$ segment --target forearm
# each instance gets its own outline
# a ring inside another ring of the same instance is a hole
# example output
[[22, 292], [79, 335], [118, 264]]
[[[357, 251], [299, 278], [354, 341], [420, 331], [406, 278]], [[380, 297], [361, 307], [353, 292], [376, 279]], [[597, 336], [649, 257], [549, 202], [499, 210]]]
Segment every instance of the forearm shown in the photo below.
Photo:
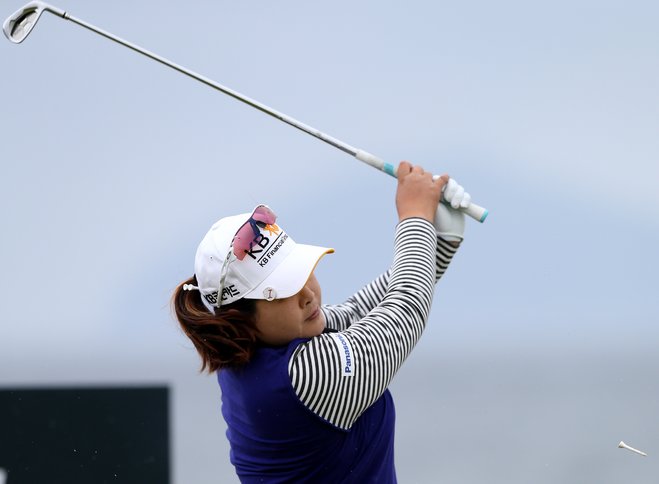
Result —
[[344, 302], [344, 303], [332, 305], [325, 305], [321, 308], [326, 320], [326, 327], [335, 330], [345, 330], [352, 324], [366, 316], [371, 310], [379, 304], [386, 293], [388, 287], [390, 275], [390, 271], [387, 271], [376, 278]]
[[[342, 331], [363, 318], [382, 301], [388, 289], [391, 269], [369, 283], [343, 303], [331, 305], [325, 305], [321, 308], [326, 320], [326, 327], [332, 330]], [[461, 242], [447, 241], [438, 235], [437, 240], [435, 281], [439, 281], [446, 271], [459, 247]]]
[[443, 276], [460, 246], [461, 242], [452, 241], [448, 241], [439, 236], [437, 238], [436, 265], [436, 282]]

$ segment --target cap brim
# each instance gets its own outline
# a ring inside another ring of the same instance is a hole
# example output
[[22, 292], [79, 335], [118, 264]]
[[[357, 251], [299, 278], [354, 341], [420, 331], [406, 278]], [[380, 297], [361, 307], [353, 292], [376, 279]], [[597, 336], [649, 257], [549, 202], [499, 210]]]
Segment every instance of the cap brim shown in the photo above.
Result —
[[302, 289], [314, 270], [321, 258], [326, 254], [333, 253], [335, 249], [302, 244], [296, 244], [294, 249], [277, 267], [265, 280], [251, 291], [242, 297], [249, 299], [268, 299], [268, 294], [277, 299], [282, 299], [295, 295]]

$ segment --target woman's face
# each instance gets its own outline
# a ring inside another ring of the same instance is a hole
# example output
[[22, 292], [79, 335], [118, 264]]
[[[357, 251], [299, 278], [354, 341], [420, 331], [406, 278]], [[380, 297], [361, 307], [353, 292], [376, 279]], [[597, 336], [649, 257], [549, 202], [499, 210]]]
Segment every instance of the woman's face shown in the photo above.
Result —
[[261, 300], [256, 300], [256, 313], [255, 318], [256, 326], [260, 333], [260, 341], [270, 345], [284, 345], [297, 338], [308, 338], [321, 334], [325, 327], [324, 314], [320, 311], [321, 299], [321, 291], [320, 286], [313, 272], [302, 289], [296, 294], [290, 297], [271, 301]]

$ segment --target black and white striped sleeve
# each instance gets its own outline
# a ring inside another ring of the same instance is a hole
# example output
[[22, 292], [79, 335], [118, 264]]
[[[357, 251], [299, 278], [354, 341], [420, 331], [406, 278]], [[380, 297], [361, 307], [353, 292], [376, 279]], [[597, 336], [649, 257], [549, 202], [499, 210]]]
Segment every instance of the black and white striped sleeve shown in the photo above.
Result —
[[[352, 324], [360, 320], [368, 314], [373, 308], [377, 306], [386, 294], [389, 282], [390, 270], [379, 276], [356, 293], [343, 303], [332, 305], [324, 305], [321, 309], [325, 317], [326, 327], [332, 330], [345, 330]], [[437, 236], [435, 283], [443, 276], [457, 250], [456, 246]]]
[[435, 282], [444, 272], [457, 249], [444, 241], [439, 242], [432, 224], [422, 219], [414, 218], [402, 221], [396, 228], [393, 263], [390, 270], [367, 286], [345, 303], [325, 312], [328, 322], [337, 327], [345, 327], [342, 331], [320, 335], [298, 346], [289, 360], [289, 373], [294, 390], [302, 402], [312, 411], [338, 428], [349, 429], [355, 421], [385, 390], [393, 377], [418, 340], [426, 324], [432, 300]]
[[321, 309], [325, 317], [326, 327], [335, 330], [343, 330], [348, 328], [352, 324], [366, 316], [382, 299], [386, 293], [389, 282], [390, 271], [387, 271], [371, 282], [343, 303], [334, 305], [323, 305]]

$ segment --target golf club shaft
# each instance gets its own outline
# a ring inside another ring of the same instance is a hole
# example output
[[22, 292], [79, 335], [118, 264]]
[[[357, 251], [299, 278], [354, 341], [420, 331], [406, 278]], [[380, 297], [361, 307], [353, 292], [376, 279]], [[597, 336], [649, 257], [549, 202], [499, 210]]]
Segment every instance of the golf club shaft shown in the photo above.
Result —
[[[369, 165], [394, 177], [397, 176], [397, 167], [382, 160], [373, 154], [349, 145], [316, 129], [237, 92], [210, 79], [194, 72], [169, 60], [86, 22], [70, 15], [65, 11], [41, 2], [34, 2], [39, 4], [47, 11], [87, 29], [119, 44], [129, 48], [177, 71], [199, 81], [260, 111], [323, 141]], [[483, 222], [489, 213], [486, 209], [472, 203], [468, 208], [462, 209], [465, 213], [479, 222]]]
[[114, 35], [75, 17], [71, 16], [65, 12], [62, 17], [85, 28], [133, 50], [215, 89], [267, 114], [274, 117], [279, 120], [305, 132], [353, 156], [357, 154], [357, 149], [296, 120], [265, 105], [216, 82], [208, 78], [141, 47]]

